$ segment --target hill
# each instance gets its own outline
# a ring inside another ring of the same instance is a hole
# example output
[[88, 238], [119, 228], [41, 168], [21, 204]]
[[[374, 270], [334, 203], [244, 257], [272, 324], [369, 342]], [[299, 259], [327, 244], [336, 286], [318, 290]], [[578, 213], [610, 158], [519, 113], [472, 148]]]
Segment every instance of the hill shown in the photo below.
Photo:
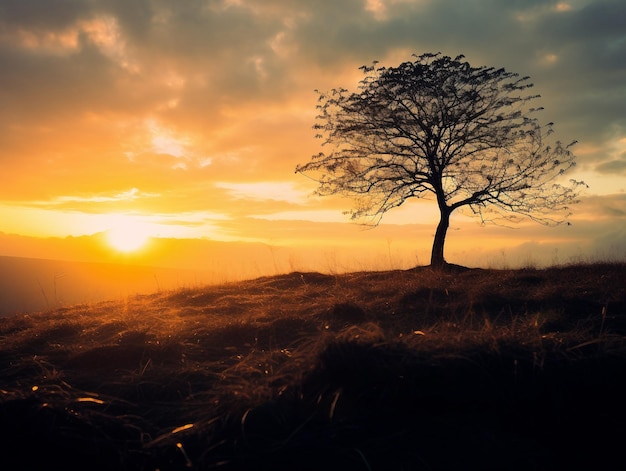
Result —
[[305, 470], [608, 469], [620, 456], [626, 432], [626, 284], [626, 264], [595, 264], [535, 270], [455, 270], [443, 273], [421, 268], [404, 271], [355, 273], [333, 276], [311, 273], [297, 273], [194, 289], [189, 288], [0, 319], [0, 422], [6, 436], [0, 443], [3, 469], [178, 470]]

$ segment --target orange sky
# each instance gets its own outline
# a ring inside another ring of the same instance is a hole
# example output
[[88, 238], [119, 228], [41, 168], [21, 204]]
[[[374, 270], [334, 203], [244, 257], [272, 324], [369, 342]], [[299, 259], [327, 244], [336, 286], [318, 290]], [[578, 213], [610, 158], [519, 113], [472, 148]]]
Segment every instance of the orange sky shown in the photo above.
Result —
[[[0, 164], [0, 233], [38, 237], [91, 235], [121, 227], [158, 237], [260, 242], [280, 246], [363, 247], [365, 254], [395, 252], [398, 260], [426, 263], [437, 218], [432, 201], [408, 204], [385, 215], [381, 226], [368, 232], [348, 222], [342, 211], [350, 209], [349, 199], [311, 197], [315, 184], [293, 170], [321, 150], [312, 130], [317, 96], [313, 90], [342, 86], [353, 89], [361, 76], [358, 67], [375, 59], [393, 66], [415, 54], [434, 50], [453, 56], [463, 53], [471, 64], [501, 67], [531, 77], [540, 95], [545, 121], [554, 121], [557, 134], [565, 143], [577, 138], [578, 167], [573, 175], [591, 184], [567, 227], [549, 228], [527, 223], [516, 229], [479, 226], [477, 221], [457, 214], [448, 236], [447, 257], [450, 262], [486, 265], [506, 256], [512, 264], [533, 260], [546, 262], [576, 258], [626, 257], [626, 33], [620, 19], [626, 15], [622, 1], [517, 2], [401, 0], [339, 0], [334, 2], [223, 0], [176, 2], [149, 0], [138, 2], [54, 2], [35, 0], [2, 2], [0, 6]], [[0, 246], [0, 255], [12, 255], [17, 245]]]

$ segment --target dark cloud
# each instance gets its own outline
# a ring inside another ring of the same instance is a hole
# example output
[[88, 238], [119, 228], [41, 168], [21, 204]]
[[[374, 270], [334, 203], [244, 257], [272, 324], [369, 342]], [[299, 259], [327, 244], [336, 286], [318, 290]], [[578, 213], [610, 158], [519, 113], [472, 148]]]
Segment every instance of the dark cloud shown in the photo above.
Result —
[[3, 0], [0, 4], [0, 14], [1, 22], [5, 25], [11, 25], [18, 28], [59, 30], [71, 25], [79, 18], [90, 12], [92, 2], [80, 0], [57, 0], [53, 1], [45, 0]]
[[612, 174], [621, 174], [626, 175], [626, 153], [622, 154], [620, 159], [614, 159], [601, 164], [596, 167], [596, 171], [601, 173]]
[[[542, 23], [542, 27], [546, 32], [546, 36], [550, 35], [554, 40], [563, 41], [588, 42], [596, 40], [606, 44], [606, 39], [618, 39], [624, 37], [624, 19], [626, 15], [626, 4], [619, 0], [601, 0], [590, 2], [579, 9], [562, 14], [554, 13], [545, 19]], [[556, 21], [556, 17], [560, 15], [564, 16], [561, 21]]]

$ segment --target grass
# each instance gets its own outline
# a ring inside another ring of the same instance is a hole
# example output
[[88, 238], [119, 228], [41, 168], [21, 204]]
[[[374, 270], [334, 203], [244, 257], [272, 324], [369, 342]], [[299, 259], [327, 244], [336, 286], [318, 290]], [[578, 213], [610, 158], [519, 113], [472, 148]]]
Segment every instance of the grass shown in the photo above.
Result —
[[626, 264], [607, 263], [521, 270], [457, 270], [441, 273], [424, 268], [402, 271], [353, 273], [333, 276], [314, 273], [295, 273], [196, 289], [186, 289], [0, 319], [0, 426], [5, 437], [0, 442], [3, 470], [69, 469], [112, 470], [298, 470], [607, 469], [620, 455], [626, 433]]

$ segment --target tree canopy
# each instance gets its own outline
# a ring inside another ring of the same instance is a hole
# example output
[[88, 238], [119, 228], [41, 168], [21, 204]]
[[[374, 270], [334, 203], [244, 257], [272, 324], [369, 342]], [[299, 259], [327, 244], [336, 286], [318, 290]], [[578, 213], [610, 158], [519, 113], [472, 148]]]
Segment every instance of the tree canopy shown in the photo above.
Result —
[[361, 68], [364, 75], [355, 92], [340, 88], [318, 93], [317, 137], [332, 150], [314, 155], [308, 163], [297, 166], [296, 171], [317, 180], [319, 196], [338, 194], [353, 197], [355, 204], [350, 212], [353, 219], [376, 225], [386, 212], [412, 198], [430, 198], [436, 201], [441, 215], [433, 243], [431, 266], [444, 267], [444, 243], [452, 211], [464, 207], [485, 222], [518, 221], [524, 216], [544, 224], [560, 224], [570, 215], [569, 206], [577, 200], [579, 181], [564, 182], [562, 175], [575, 165], [575, 157], [570, 149], [572, 145], [550, 140], [553, 122], [542, 126], [535, 114], [542, 109], [529, 106], [540, 96], [528, 93], [532, 85], [528, 79], [500, 68], [471, 66], [462, 55], [452, 58], [438, 54], [427, 53], [394, 67], [380, 67], [377, 62]]

